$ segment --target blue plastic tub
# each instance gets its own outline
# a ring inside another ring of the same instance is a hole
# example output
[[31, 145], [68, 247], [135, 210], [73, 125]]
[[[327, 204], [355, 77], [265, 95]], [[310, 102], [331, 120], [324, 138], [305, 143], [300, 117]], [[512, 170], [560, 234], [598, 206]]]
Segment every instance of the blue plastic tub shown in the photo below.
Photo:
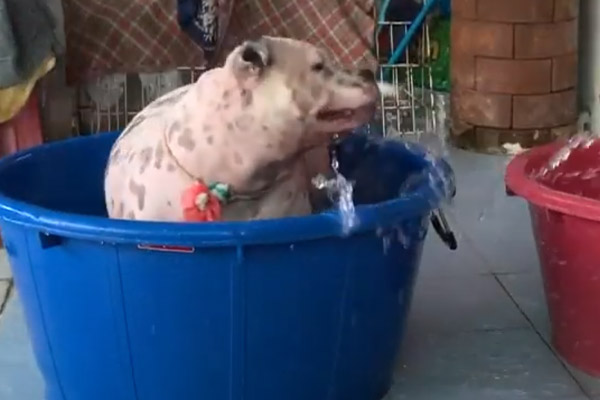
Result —
[[[103, 199], [103, 168], [116, 134], [104, 134], [46, 145], [0, 160], [0, 225], [27, 320], [36, 358], [46, 382], [47, 400], [378, 400], [389, 390], [394, 362], [407, 314], [430, 212], [439, 201], [438, 192], [423, 180], [409, 195], [379, 204], [358, 206], [360, 226], [350, 237], [341, 237], [339, 217], [334, 211], [306, 217], [244, 223], [177, 224], [107, 220]], [[375, 168], [369, 176], [372, 181], [390, 180], [378, 190], [357, 190], [357, 196], [397, 192], [408, 171], [427, 171], [432, 165], [416, 153], [399, 144], [381, 148], [363, 145], [347, 148], [345, 165], [369, 151], [371, 161], [361, 171]], [[360, 172], [360, 165], [355, 162], [350, 169]]]

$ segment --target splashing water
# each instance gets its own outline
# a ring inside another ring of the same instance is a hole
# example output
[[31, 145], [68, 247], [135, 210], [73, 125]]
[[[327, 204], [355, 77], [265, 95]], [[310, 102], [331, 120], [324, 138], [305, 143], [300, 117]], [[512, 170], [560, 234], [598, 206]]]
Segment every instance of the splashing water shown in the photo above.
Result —
[[569, 158], [573, 150], [580, 148], [589, 148], [596, 140], [600, 138], [599, 134], [593, 134], [588, 131], [585, 131], [577, 134], [568, 140], [567, 144], [558, 150], [548, 161], [547, 165], [537, 171], [536, 176], [538, 178], [542, 177], [554, 170]]
[[449, 194], [453, 191], [454, 181], [450, 180], [442, 163], [444, 159], [448, 159], [449, 152], [447, 143], [448, 121], [448, 111], [449, 107], [446, 93], [433, 92], [428, 92], [427, 96], [432, 96], [434, 105], [431, 116], [431, 118], [425, 118], [425, 130], [412, 138], [404, 136], [395, 130], [394, 127], [388, 127], [389, 136], [396, 138], [401, 138], [408, 149], [418, 153], [426, 150], [424, 156], [426, 161], [431, 167], [424, 174], [420, 173], [416, 176], [412, 176], [402, 185], [399, 195], [402, 196], [408, 194], [415, 183], [421, 182], [426, 179], [430, 187], [435, 194], [435, 198], [441, 199], [443, 203], [441, 207], [445, 207], [450, 205], [452, 198]]
[[[448, 154], [446, 136], [447, 138], [448, 103], [443, 95], [433, 93], [436, 97], [436, 108], [433, 113], [434, 121], [427, 126], [426, 133], [418, 135], [417, 140], [412, 143], [408, 140], [404, 140], [406, 137], [397, 132], [393, 126], [388, 125], [388, 140], [401, 139], [410, 151], [412, 145], [415, 153], [422, 153], [425, 148], [424, 157], [430, 166], [425, 173], [419, 173], [412, 176], [404, 183], [398, 194], [400, 197], [408, 194], [425, 179], [435, 195], [430, 198], [436, 203], [436, 207], [441, 208], [436, 200], [442, 200], [444, 206], [450, 203], [454, 186], [454, 180], [449, 177], [443, 161]], [[335, 203], [340, 214], [343, 235], [348, 235], [359, 223], [353, 200], [353, 183], [348, 181], [338, 170], [338, 161], [336, 155], [332, 153], [332, 162], [331, 166], [335, 177], [328, 179], [322, 175], [317, 176], [311, 181], [317, 189], [326, 190], [329, 199]]]
[[[424, 128], [422, 132], [417, 131], [417, 135], [403, 135], [395, 130], [394, 127], [388, 127], [387, 131], [390, 138], [401, 138], [403, 143], [409, 151], [422, 155], [428, 165], [426, 169], [409, 176], [402, 185], [398, 193], [400, 197], [409, 195], [422, 184], [428, 185], [433, 195], [428, 197], [432, 211], [431, 220], [435, 222], [439, 234], [443, 236], [442, 240], [451, 248], [455, 248], [456, 238], [461, 236], [454, 234], [450, 221], [456, 218], [447, 218], [446, 211], [452, 212], [451, 208], [455, 190], [455, 182], [453, 174], [449, 174], [447, 161], [449, 154], [447, 137], [448, 135], [449, 109], [448, 94], [432, 91], [426, 91], [424, 95], [430, 96], [434, 108], [425, 111]], [[422, 231], [424, 237], [429, 225], [429, 219], [425, 219]], [[398, 240], [405, 246], [404, 234], [400, 230]]]
[[441, 157], [446, 157], [449, 155], [447, 138], [449, 121], [449, 103], [448, 94], [433, 91], [430, 94], [433, 98], [434, 107], [433, 108], [431, 118], [426, 119], [426, 127], [425, 132], [419, 134], [417, 141], [427, 147], [429, 151]]
[[318, 189], [327, 191], [329, 198], [336, 204], [340, 214], [342, 225], [342, 232], [346, 237], [358, 223], [355, 207], [353, 200], [353, 185], [339, 172], [337, 159], [334, 153], [332, 157], [332, 168], [336, 177], [327, 180], [323, 175], [317, 175], [312, 181], [313, 185]]
[[428, 178], [430, 186], [436, 193], [436, 194], [443, 202], [440, 206], [441, 210], [452, 205], [453, 196], [449, 195], [453, 192], [455, 182], [448, 179], [442, 164], [442, 159], [449, 159], [448, 140], [447, 141], [449, 120], [449, 103], [448, 94], [436, 92], [433, 92], [434, 102], [434, 107], [432, 119], [432, 126], [428, 132], [433, 132], [429, 135], [432, 136], [433, 140], [426, 141], [420, 136], [418, 140], [427, 147], [428, 151], [425, 159], [434, 167], [430, 170]]
[[[534, 177], [540, 179], [555, 169], [568, 160], [571, 154], [575, 149], [580, 148], [586, 149], [590, 147], [596, 140], [600, 138], [600, 133], [594, 133], [590, 130], [591, 116], [589, 113], [584, 111], [578, 117], [577, 125], [578, 133], [569, 139], [566, 145], [559, 149], [548, 161], [546, 165], [535, 173]], [[595, 171], [582, 171], [580, 172], [588, 176]]]

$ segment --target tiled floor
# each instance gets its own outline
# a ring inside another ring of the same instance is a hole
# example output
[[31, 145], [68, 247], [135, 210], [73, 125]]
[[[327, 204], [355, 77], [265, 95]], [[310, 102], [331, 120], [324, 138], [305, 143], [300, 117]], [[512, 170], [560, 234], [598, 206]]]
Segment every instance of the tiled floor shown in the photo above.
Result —
[[[527, 210], [520, 199], [505, 197], [503, 175], [506, 159], [453, 150], [451, 160], [457, 174], [458, 192], [454, 206], [447, 212], [459, 237], [459, 251], [448, 251], [432, 231], [429, 235], [415, 294], [408, 330], [404, 341], [402, 357], [397, 366], [397, 380], [387, 400], [525, 400], [554, 399], [569, 400], [600, 399], [600, 381], [568, 369], [553, 352], [549, 344], [549, 324]], [[40, 377], [33, 360], [17, 295], [13, 293], [0, 320], [0, 400], [41, 400], [43, 391]], [[0, 300], [7, 289], [8, 271], [4, 262], [0, 264]]]

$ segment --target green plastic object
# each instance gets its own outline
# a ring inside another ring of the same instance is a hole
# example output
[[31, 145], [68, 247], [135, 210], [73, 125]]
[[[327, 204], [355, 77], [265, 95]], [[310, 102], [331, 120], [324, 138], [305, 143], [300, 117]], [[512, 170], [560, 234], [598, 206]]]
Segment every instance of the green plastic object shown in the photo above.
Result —
[[[430, 63], [432, 75], [432, 89], [436, 91], [449, 92], [450, 88], [450, 18], [438, 18], [432, 24], [430, 32]], [[414, 83], [417, 87], [428, 88], [429, 84], [424, 68], [420, 67], [415, 69]]]

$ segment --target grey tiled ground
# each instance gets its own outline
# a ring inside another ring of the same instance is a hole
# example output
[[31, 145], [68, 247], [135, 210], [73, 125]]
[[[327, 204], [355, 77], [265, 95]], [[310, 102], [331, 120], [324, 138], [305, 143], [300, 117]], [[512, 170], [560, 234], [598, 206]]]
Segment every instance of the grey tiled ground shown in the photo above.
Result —
[[0, 280], [0, 310], [3, 311], [5, 306], [6, 306], [8, 301], [9, 295], [9, 291], [11, 287], [11, 282], [8, 280]]
[[10, 278], [11, 278], [11, 274], [10, 269], [6, 255], [3, 251], [0, 254], [0, 280], [6, 280]]
[[506, 197], [502, 174], [509, 159], [451, 150], [451, 161], [457, 175], [458, 192], [455, 203], [447, 212], [459, 237], [459, 250], [452, 254], [440, 242], [434, 234], [429, 235], [424, 255], [401, 359], [397, 372], [397, 383], [389, 397], [393, 400], [447, 399], [451, 400], [504, 399], [508, 400], [553, 399], [585, 399], [592, 394], [600, 394], [600, 382], [570, 370], [554, 354], [549, 344], [549, 323], [537, 258], [526, 205], [521, 199]]
[[[386, 400], [535, 400], [552, 399], [569, 400], [600, 399], [600, 381], [568, 369], [556, 356], [549, 345], [549, 324], [537, 259], [525, 204], [519, 199], [505, 197], [503, 175], [506, 159], [453, 150], [451, 160], [457, 174], [458, 192], [455, 204], [447, 213], [459, 237], [459, 251], [448, 251], [433, 232], [428, 236], [401, 358], [397, 365], [395, 385]], [[0, 321], [0, 400], [42, 400], [41, 379], [33, 361], [18, 298], [13, 294]], [[0, 260], [0, 300], [7, 289], [5, 264]]]

